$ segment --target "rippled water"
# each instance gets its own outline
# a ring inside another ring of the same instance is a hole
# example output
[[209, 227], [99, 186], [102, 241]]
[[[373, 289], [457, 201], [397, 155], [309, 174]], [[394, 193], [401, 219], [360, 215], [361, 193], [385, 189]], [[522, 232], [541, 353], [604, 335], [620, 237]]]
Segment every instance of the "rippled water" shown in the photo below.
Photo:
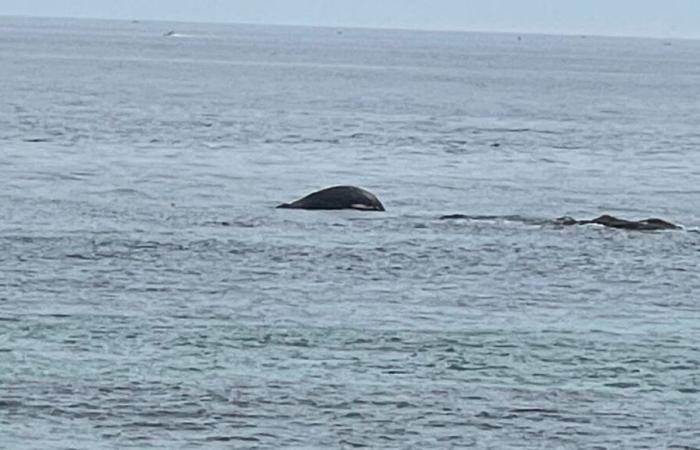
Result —
[[[377, 448], [700, 448], [700, 232], [700, 131], [700, 42], [515, 35], [52, 20], [0, 18], [0, 448], [331, 448], [361, 446]], [[378, 194], [388, 213], [312, 212], [274, 209], [275, 205], [331, 184], [358, 184]], [[606, 212], [635, 220], [655, 216], [684, 225], [682, 232], [628, 232], [589, 226], [558, 227], [547, 220], [565, 215], [588, 219]], [[465, 213], [472, 219], [439, 221], [440, 214]]]

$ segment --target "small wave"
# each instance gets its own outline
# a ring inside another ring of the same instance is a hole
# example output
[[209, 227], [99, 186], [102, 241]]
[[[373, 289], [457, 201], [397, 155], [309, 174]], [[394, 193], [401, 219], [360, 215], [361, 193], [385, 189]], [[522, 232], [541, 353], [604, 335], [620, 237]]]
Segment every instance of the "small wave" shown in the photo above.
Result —
[[77, 181], [82, 181], [82, 178], [74, 175], [57, 172], [45, 171], [37, 171], [27, 175], [24, 179], [31, 180], [54, 180]]
[[154, 199], [151, 195], [139, 190], [131, 188], [117, 188], [101, 191], [94, 191], [90, 194], [101, 196], [105, 196], [114, 195], [126, 197], [140, 197], [150, 199]]
[[206, 438], [206, 442], [228, 442], [232, 441], [253, 442], [260, 442], [260, 439], [253, 436], [211, 436]]
[[552, 149], [563, 150], [578, 150], [583, 149], [586, 147], [578, 145], [562, 144], [555, 144], [550, 146]]
[[530, 218], [518, 215], [478, 215], [456, 214], [447, 214], [439, 217], [439, 220], [463, 220], [470, 221], [493, 222], [511, 222], [532, 225], [543, 225], [553, 223], [555, 221], [546, 219]]
[[238, 219], [234, 220], [214, 221], [205, 222], [204, 225], [208, 225], [229, 227], [252, 228], [256, 227], [260, 225], [260, 221], [256, 220], [243, 220]]
[[20, 319], [15, 317], [6, 317], [0, 316], [0, 322], [20, 322]]
[[377, 137], [377, 135], [370, 133], [361, 132], [357, 132], [347, 136], [347, 138], [352, 139], [360, 139], [373, 138]]
[[286, 135], [279, 138], [271, 138], [265, 139], [264, 143], [269, 144], [336, 144], [340, 143], [340, 140], [336, 138], [314, 138], [304, 137], [297, 135]]
[[172, 30], [167, 32], [163, 33], [163, 37], [178, 38], [202, 38], [207, 36], [201, 35], [192, 34], [176, 32]]
[[530, 408], [524, 407], [520, 408], [513, 408], [509, 411], [514, 414], [560, 414], [561, 411], [549, 408], [542, 408], [532, 407]]
[[533, 133], [537, 134], [558, 135], [563, 134], [563, 132], [554, 130], [542, 129], [529, 128], [525, 127], [520, 128], [500, 127], [495, 127], [483, 128], [479, 127], [472, 130], [472, 134], [489, 133]]
[[72, 253], [70, 254], [66, 254], [66, 258], [85, 260], [95, 260], [98, 258], [91, 256], [87, 256], [82, 254], [76, 253]]

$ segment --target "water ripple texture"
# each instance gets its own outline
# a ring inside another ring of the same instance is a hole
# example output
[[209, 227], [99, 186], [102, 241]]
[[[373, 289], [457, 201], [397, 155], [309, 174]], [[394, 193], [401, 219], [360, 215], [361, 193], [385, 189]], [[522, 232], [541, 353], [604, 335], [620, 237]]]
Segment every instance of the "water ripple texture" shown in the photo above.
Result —
[[[700, 159], [698, 81], [700, 42], [643, 39], [361, 30], [14, 18], [0, 18], [0, 326], [0, 449], [253, 448], [700, 449], [700, 274], [700, 207], [697, 202]], [[360, 185], [379, 195], [388, 212], [278, 210], [275, 206], [334, 183]], [[661, 217], [685, 228], [666, 232], [633, 232], [590, 226], [557, 226], [554, 217], [592, 218], [606, 213], [631, 219]], [[438, 220], [459, 213], [460, 220]]]

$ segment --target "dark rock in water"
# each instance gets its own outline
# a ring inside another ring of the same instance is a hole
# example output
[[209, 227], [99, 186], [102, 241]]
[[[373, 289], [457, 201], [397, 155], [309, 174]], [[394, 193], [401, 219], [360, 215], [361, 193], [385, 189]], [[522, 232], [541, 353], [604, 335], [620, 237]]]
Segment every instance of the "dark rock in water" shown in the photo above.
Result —
[[304, 209], [313, 210], [325, 210], [352, 209], [366, 211], [386, 211], [382, 204], [375, 195], [363, 189], [352, 186], [334, 186], [310, 194], [302, 198], [291, 203], [285, 203], [278, 206], [278, 208]]
[[613, 228], [631, 230], [647, 231], [660, 230], [680, 229], [681, 227], [672, 223], [656, 218], [652, 218], [636, 221], [627, 220], [608, 215], [603, 215], [591, 220], [584, 220], [578, 221], [568, 216], [555, 219], [555, 223], [563, 225], [574, 225], [597, 224]]

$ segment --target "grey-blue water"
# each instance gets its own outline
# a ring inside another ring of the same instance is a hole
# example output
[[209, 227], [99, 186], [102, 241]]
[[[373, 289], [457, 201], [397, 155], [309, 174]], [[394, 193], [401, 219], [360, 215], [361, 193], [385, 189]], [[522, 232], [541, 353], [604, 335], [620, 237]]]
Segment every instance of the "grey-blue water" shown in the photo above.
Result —
[[[665, 449], [700, 448], [700, 232], [700, 41], [451, 33], [0, 18], [0, 449], [191, 448], [294, 448]], [[357, 184], [377, 193], [387, 213], [293, 211], [273, 207], [332, 184]], [[564, 215], [590, 219], [605, 212], [631, 219], [658, 217], [684, 225], [685, 231], [630, 232], [591, 226], [558, 227], [546, 221]], [[440, 222], [440, 214], [469, 214], [473, 219]]]

